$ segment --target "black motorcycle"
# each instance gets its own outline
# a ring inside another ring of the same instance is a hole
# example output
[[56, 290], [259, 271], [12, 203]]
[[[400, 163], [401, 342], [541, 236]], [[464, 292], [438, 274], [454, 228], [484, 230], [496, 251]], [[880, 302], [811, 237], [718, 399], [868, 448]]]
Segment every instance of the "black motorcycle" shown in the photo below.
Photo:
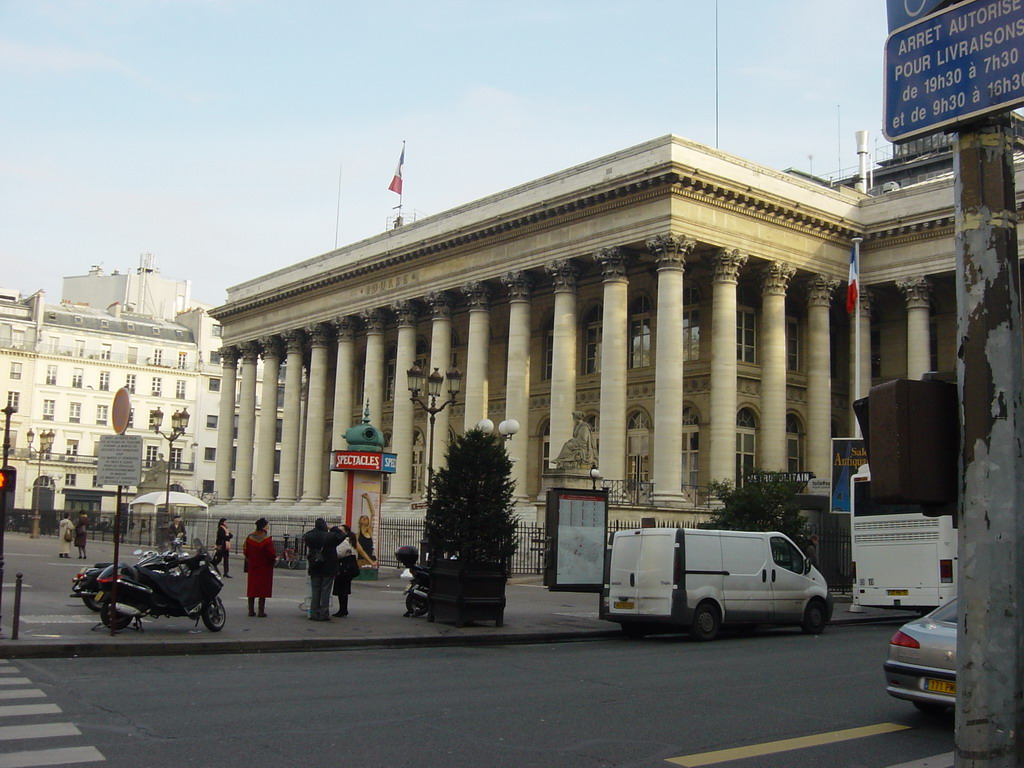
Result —
[[426, 614], [429, 608], [428, 597], [430, 589], [430, 570], [428, 566], [418, 564], [419, 554], [415, 546], [401, 546], [395, 552], [396, 559], [408, 570], [408, 577], [403, 572], [402, 577], [409, 579], [409, 584], [404, 593], [406, 597], [406, 617], [420, 617]]
[[[93, 611], [100, 612], [100, 603], [96, 596], [101, 590], [98, 577], [113, 564], [109, 562], [103, 562], [84, 567], [72, 577], [72, 589], [70, 597], [81, 599], [87, 608]], [[170, 570], [176, 567], [178, 563], [184, 557], [179, 546], [163, 553], [152, 551], [137, 550], [133, 553], [139, 557], [136, 564], [160, 570]]]
[[[115, 629], [124, 629], [132, 621], [136, 621], [136, 628], [141, 628], [140, 621], [143, 617], [188, 617], [201, 622], [212, 632], [220, 631], [226, 623], [226, 610], [219, 595], [224, 583], [212, 565], [209, 553], [198, 539], [193, 541], [197, 551], [189, 556], [173, 555], [173, 559], [163, 559], [149, 564], [121, 565], [118, 569]], [[96, 598], [100, 603], [100, 614], [104, 625], [110, 627], [112, 590], [115, 576], [113, 564], [100, 574], [97, 580], [102, 590]]]

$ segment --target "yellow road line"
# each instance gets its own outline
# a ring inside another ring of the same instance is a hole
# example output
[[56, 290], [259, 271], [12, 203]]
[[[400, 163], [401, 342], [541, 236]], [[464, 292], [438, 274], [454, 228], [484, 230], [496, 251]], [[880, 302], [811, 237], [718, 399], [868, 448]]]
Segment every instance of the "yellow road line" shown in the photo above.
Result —
[[747, 746], [697, 754], [668, 759], [666, 762], [690, 768], [710, 765], [759, 756], [856, 739], [903, 730], [911, 727], [892, 723], [882, 723], [875, 725], [867, 726]]

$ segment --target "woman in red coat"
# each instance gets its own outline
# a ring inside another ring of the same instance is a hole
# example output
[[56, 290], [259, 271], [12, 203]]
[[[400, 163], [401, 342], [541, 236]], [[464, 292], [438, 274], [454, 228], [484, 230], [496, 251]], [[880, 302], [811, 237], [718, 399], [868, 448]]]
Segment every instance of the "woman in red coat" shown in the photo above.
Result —
[[[247, 537], [243, 545], [243, 554], [246, 559], [248, 576], [247, 584], [248, 616], [266, 617], [265, 608], [265, 599], [272, 596], [273, 572], [276, 559], [276, 553], [272, 539], [267, 531], [268, 521], [264, 518], [259, 518], [255, 524], [256, 530]], [[258, 598], [258, 614], [254, 609], [254, 602]]]

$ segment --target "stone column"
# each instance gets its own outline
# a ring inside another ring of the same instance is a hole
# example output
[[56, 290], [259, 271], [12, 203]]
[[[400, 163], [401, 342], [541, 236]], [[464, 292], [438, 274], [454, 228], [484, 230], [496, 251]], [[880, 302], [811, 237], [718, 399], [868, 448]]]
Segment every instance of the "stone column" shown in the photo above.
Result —
[[370, 310], [362, 313], [361, 318], [365, 327], [367, 339], [364, 368], [364, 393], [365, 403], [369, 408], [370, 423], [380, 429], [382, 424], [383, 405], [384, 351], [383, 337], [385, 325], [385, 314], [380, 310]]
[[232, 498], [231, 480], [232, 472], [232, 451], [234, 439], [234, 425], [237, 371], [237, 364], [239, 357], [239, 349], [234, 346], [222, 346], [220, 350], [222, 366], [222, 373], [219, 400], [217, 447], [217, 459], [215, 481], [215, 489], [220, 501], [225, 502]]
[[839, 280], [820, 274], [811, 279], [807, 287], [808, 308], [807, 371], [807, 443], [806, 448], [807, 468], [819, 478], [831, 477], [831, 395], [830, 306], [833, 293], [839, 287]]
[[528, 452], [530, 431], [529, 414], [530, 335], [531, 286], [529, 276], [521, 270], [503, 275], [502, 282], [509, 293], [509, 317], [506, 384], [505, 418], [518, 420], [520, 431], [505, 444], [512, 463], [512, 477], [516, 484], [515, 495], [518, 502], [525, 502], [528, 498]]
[[236, 475], [234, 500], [242, 502], [250, 502], [252, 493], [254, 443], [255, 439], [256, 371], [260, 347], [258, 342], [250, 341], [241, 345], [242, 358], [241, 373], [241, 380], [238, 415], [239, 419], [236, 455]]
[[655, 361], [654, 453], [653, 459], [654, 503], [660, 506], [677, 507], [682, 505], [684, 498], [681, 488], [682, 422], [683, 394], [683, 279], [686, 257], [696, 245], [694, 240], [673, 235], [659, 235], [647, 240], [647, 249], [654, 255], [658, 271], [658, 286]]
[[275, 336], [262, 339], [263, 357], [263, 368], [262, 391], [257, 447], [254, 500], [262, 502], [269, 502], [274, 500], [274, 490], [275, 460], [277, 441], [278, 386], [280, 369], [280, 362], [283, 350], [280, 338]]
[[561, 448], [573, 435], [573, 413], [575, 407], [577, 360], [577, 311], [576, 302], [578, 267], [570, 260], [558, 260], [545, 267], [554, 284], [554, 317], [552, 366], [550, 388], [550, 446], [552, 460], [557, 455]]
[[762, 297], [762, 336], [759, 355], [762, 373], [761, 388], [761, 415], [760, 466], [767, 470], [783, 471], [787, 469], [786, 411], [787, 361], [785, 326], [785, 303], [787, 287], [795, 272], [795, 268], [783, 261], [771, 261], [761, 271]]
[[[872, 294], [867, 288], [861, 288], [859, 292], [861, 350], [858, 357], [856, 347], [855, 314], [850, 314], [850, 367], [849, 390], [851, 394], [849, 401], [850, 434], [860, 435], [859, 428], [852, 409], [853, 401], [868, 395], [871, 385], [871, 310]], [[855, 384], [858, 359], [860, 368], [860, 388], [857, 392]]]
[[301, 330], [292, 330], [282, 334], [286, 349], [285, 393], [284, 403], [278, 502], [295, 502], [298, 497], [298, 468], [301, 426], [301, 398], [304, 336]]
[[896, 286], [905, 296], [907, 312], [907, 379], [919, 380], [931, 369], [930, 324], [930, 310], [931, 284], [923, 275], [896, 282]]
[[746, 264], [748, 257], [737, 250], [720, 249], [713, 258], [712, 331], [711, 389], [710, 396], [710, 437], [709, 468], [711, 480], [735, 480], [735, 455], [737, 398], [736, 293], [739, 271]]
[[628, 258], [623, 248], [603, 248], [594, 254], [594, 259], [602, 269], [603, 285], [600, 412], [599, 468], [603, 477], [614, 480], [626, 479], [626, 392], [628, 336]]
[[[331, 451], [347, 450], [347, 445], [344, 436], [348, 428], [355, 423], [353, 417], [354, 353], [355, 319], [348, 317], [338, 317], [333, 322], [337, 344], [333, 420]], [[340, 502], [345, 496], [345, 472], [330, 472], [330, 486], [329, 499], [333, 502]]]
[[397, 454], [396, 472], [392, 475], [388, 504], [390, 510], [396, 506], [408, 510], [411, 499], [412, 457], [413, 437], [413, 404], [408, 393], [407, 371], [415, 363], [416, 331], [417, 312], [411, 302], [401, 301], [390, 306], [397, 319], [398, 329], [394, 390], [392, 437], [391, 441], [392, 451]]
[[490, 289], [485, 283], [474, 281], [463, 286], [462, 290], [469, 302], [469, 322], [468, 335], [467, 368], [463, 391], [465, 396], [464, 430], [473, 429], [480, 420], [487, 418], [488, 404], [488, 390], [487, 367], [489, 352], [489, 311]]
[[[435, 368], [444, 376], [451, 366], [451, 316], [454, 300], [451, 294], [443, 291], [437, 291], [426, 295], [426, 301], [431, 311], [431, 337], [429, 369], [424, 371], [425, 376], [429, 375]], [[446, 465], [446, 450], [452, 405], [435, 415], [433, 442], [433, 467], [435, 471]], [[424, 432], [424, 444], [428, 452], [425, 462], [429, 456], [430, 447], [427, 443], [430, 439], [429, 415]], [[447, 378], [442, 391], [442, 398], [447, 399]], [[424, 473], [428, 471], [424, 462]]]
[[305, 445], [303, 459], [302, 501], [308, 503], [318, 503], [324, 500], [324, 474], [327, 468], [327, 459], [324, 442], [326, 425], [327, 349], [329, 342], [329, 326], [325, 323], [315, 323], [306, 328], [306, 332], [309, 339], [310, 353], [309, 378], [306, 413]]

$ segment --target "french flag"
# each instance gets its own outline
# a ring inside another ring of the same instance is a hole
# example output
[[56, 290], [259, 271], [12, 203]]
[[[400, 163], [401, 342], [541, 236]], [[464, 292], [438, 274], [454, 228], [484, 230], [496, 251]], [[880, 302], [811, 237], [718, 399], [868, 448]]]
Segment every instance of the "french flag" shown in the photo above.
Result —
[[401, 196], [403, 191], [403, 184], [402, 171], [404, 163], [405, 148], [405, 144], [403, 141], [403, 147], [394, 176], [388, 188], [389, 190], [398, 194]]
[[846, 305], [847, 312], [852, 314], [856, 307], [859, 295], [859, 282], [857, 252], [856, 244], [851, 247]]

